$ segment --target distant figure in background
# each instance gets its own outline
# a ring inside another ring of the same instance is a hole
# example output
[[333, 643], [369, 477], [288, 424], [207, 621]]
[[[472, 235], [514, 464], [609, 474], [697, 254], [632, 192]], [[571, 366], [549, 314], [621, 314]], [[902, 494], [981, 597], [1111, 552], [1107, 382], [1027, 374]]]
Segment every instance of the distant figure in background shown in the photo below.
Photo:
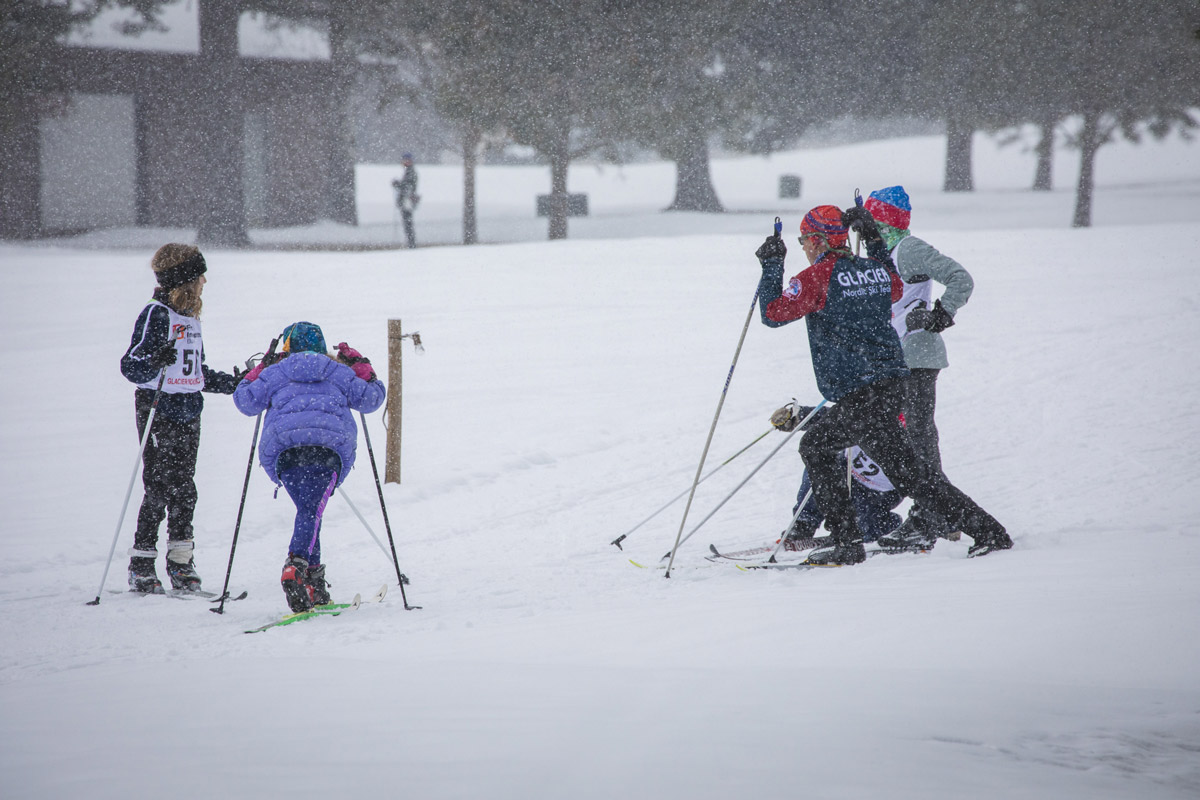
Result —
[[392, 181], [396, 205], [399, 210], [403, 223], [408, 248], [415, 248], [416, 244], [413, 220], [413, 212], [421, 199], [417, 192], [417, 174], [413, 164], [413, 157], [409, 152], [402, 155], [402, 163], [405, 169], [403, 176]]

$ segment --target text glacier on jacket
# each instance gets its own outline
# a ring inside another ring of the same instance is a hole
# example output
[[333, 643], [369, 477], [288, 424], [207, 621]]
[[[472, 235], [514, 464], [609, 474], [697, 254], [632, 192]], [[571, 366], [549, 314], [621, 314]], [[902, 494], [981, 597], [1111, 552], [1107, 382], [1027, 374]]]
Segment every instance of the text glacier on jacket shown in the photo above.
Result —
[[903, 294], [903, 282], [876, 260], [828, 253], [814, 264], [796, 275], [783, 288], [784, 258], [770, 257], [761, 260], [763, 271], [759, 289], [759, 304], [762, 323], [770, 327], [779, 327], [801, 318], [806, 319], [811, 356], [818, 389], [827, 400], [836, 402], [850, 392], [883, 379], [908, 375], [900, 340], [891, 323], [891, 305]]

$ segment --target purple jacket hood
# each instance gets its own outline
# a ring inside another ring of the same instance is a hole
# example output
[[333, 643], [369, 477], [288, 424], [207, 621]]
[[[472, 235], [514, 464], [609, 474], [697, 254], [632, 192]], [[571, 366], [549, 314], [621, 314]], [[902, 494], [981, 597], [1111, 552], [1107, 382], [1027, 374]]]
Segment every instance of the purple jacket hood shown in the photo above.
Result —
[[323, 354], [301, 352], [294, 353], [263, 370], [253, 382], [241, 381], [233, 395], [234, 403], [242, 413], [252, 416], [265, 411], [264, 427], [259, 447], [259, 461], [273, 482], [279, 482], [276, 466], [280, 453], [292, 447], [309, 445], [327, 447], [338, 453], [342, 463], [338, 478], [339, 486], [354, 465], [358, 430], [351, 411], [372, 412], [382, 404], [386, 394], [384, 384], [378, 380], [368, 382], [358, 378], [351, 369]]

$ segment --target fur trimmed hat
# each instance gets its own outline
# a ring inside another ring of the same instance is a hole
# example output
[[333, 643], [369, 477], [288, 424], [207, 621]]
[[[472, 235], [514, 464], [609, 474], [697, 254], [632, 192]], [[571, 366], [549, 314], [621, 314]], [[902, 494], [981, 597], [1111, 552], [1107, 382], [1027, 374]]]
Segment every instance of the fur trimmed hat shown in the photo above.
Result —
[[864, 206], [876, 221], [900, 230], [906, 230], [910, 227], [911, 207], [909, 197], [902, 186], [893, 186], [871, 192]]

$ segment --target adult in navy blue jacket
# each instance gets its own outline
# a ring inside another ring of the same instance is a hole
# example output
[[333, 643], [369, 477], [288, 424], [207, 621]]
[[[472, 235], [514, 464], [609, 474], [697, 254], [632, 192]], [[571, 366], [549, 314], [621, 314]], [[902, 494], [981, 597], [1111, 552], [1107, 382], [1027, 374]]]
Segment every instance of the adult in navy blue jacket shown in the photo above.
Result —
[[807, 321], [809, 344], [818, 388], [826, 399], [836, 403], [821, 419], [810, 424], [800, 443], [800, 452], [812, 479], [814, 495], [832, 534], [833, 546], [811, 552], [809, 562], [852, 565], [866, 558], [845, 478], [841, 452], [856, 444], [883, 469], [902, 494], [921, 499], [974, 539], [972, 556], [1013, 545], [1002, 525], [939, 473], [927, 468], [916, 456], [901, 417], [908, 371], [898, 335], [891, 325], [891, 305], [903, 292], [901, 278], [879, 261], [855, 257], [847, 248], [848, 233], [837, 206], [819, 206], [808, 212], [801, 225], [801, 243], [810, 266], [790, 279], [786, 288], [782, 287], [786, 249], [780, 236], [770, 236], [756, 252], [762, 268], [759, 295], [761, 319], [768, 327], [778, 327], [804, 317]]
[[237, 387], [233, 399], [240, 412], [251, 416], [266, 411], [258, 459], [272, 481], [285, 487], [296, 506], [296, 518], [281, 581], [290, 609], [300, 612], [330, 601], [320, 550], [321, 519], [328, 499], [354, 465], [358, 432], [351, 411], [371, 412], [381, 406], [386, 390], [366, 358], [342, 342], [336, 359], [327, 355], [322, 329], [312, 323], [298, 322], [286, 328], [282, 336], [282, 358], [273, 364], [258, 364]]

